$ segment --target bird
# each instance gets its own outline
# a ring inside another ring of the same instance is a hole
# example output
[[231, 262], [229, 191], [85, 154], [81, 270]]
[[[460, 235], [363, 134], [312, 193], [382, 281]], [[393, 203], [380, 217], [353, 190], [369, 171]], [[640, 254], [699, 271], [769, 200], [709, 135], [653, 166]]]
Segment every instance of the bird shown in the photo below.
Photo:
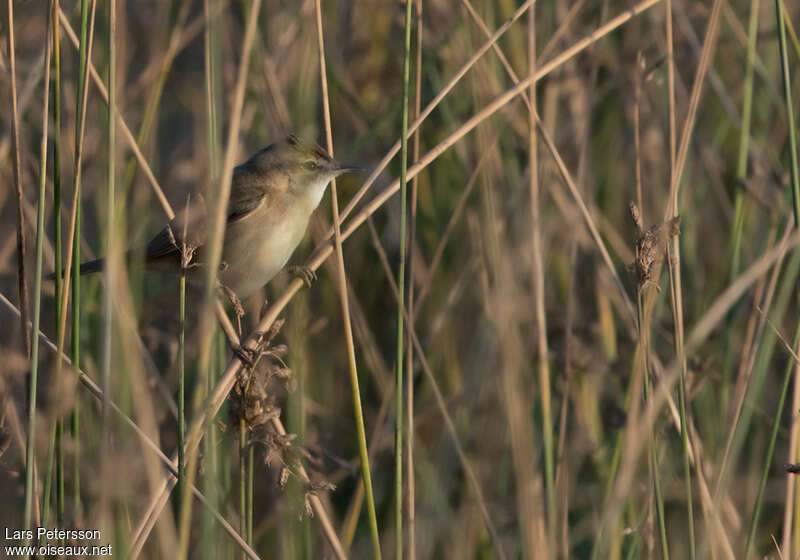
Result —
[[[357, 166], [339, 164], [322, 147], [304, 142], [294, 135], [289, 136], [262, 149], [234, 168], [228, 205], [221, 259], [217, 277], [220, 286], [237, 306], [240, 299], [247, 298], [265, 285], [282, 270], [305, 235], [311, 215], [318, 206], [331, 180], [344, 173], [361, 171]], [[184, 269], [190, 282], [203, 282], [206, 273], [199, 272], [205, 265], [208, 216], [202, 196], [187, 199], [187, 204], [144, 248], [144, 268], [179, 273]], [[106, 260], [101, 258], [80, 265], [80, 274], [102, 271]], [[296, 266], [298, 271], [309, 284], [311, 272]]]

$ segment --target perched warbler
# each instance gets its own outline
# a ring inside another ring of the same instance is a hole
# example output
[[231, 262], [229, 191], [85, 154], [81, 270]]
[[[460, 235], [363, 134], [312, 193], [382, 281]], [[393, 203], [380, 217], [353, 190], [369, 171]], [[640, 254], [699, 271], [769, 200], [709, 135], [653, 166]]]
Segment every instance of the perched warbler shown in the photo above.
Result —
[[[342, 165], [329, 156], [321, 147], [307, 144], [292, 135], [261, 150], [245, 162], [234, 168], [231, 186], [218, 279], [223, 288], [241, 298], [246, 298], [270, 281], [284, 266], [304, 236], [312, 213], [319, 204], [329, 182], [340, 174], [357, 171], [356, 167]], [[201, 198], [194, 198], [148, 243], [144, 251], [146, 268], [178, 272], [186, 265], [190, 281], [203, 281], [204, 249], [208, 226], [207, 212]], [[106, 260], [98, 259], [81, 265], [81, 274], [101, 271]]]

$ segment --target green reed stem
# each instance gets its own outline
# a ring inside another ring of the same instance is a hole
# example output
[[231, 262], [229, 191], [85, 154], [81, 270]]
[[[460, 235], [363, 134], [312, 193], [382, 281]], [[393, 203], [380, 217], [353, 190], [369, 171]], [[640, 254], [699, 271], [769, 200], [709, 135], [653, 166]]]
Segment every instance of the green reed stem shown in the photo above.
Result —
[[[43, 261], [44, 219], [46, 203], [47, 161], [47, 144], [49, 116], [49, 79], [43, 79], [44, 85], [42, 128], [42, 136], [40, 145], [39, 188], [37, 210], [37, 229], [35, 255], [34, 303], [33, 318], [33, 326], [31, 342], [31, 373], [29, 383], [27, 440], [26, 445], [24, 527], [30, 529], [32, 524], [34, 488], [36, 416], [36, 407], [38, 371], [39, 336], [41, 313], [41, 286]], [[12, 3], [9, 2], [9, 55], [13, 61], [13, 14]], [[45, 59], [45, 76], [50, 66], [51, 46], [49, 33]]]
[[404, 331], [403, 320], [405, 285], [405, 277], [407, 213], [407, 178], [408, 138], [407, 140], [411, 47], [411, 26], [412, 0], [406, 0], [404, 61], [403, 66], [403, 88], [402, 101], [400, 195], [400, 234], [399, 265], [397, 274], [398, 304], [396, 343], [395, 394], [396, 404], [395, 427], [395, 497], [396, 549], [395, 558], [403, 559], [403, 484], [402, 480], [403, 466], [402, 458], [403, 446], [403, 385]]
[[[73, 365], [76, 369], [80, 367], [80, 324], [81, 320], [80, 275], [80, 246], [82, 215], [82, 208], [80, 192], [81, 188], [80, 176], [74, 185], [79, 194], [76, 200], [76, 211], [75, 234], [73, 243], [72, 280], [71, 286], [72, 304], [72, 319], [71, 356]], [[75, 512], [80, 512], [80, 410], [79, 405], [81, 400], [75, 399], [71, 421], [71, 429], [73, 441], [73, 502]], [[81, 12], [79, 54], [79, 66], [77, 79], [78, 91], [76, 102], [76, 114], [79, 114], [83, 103], [86, 67], [86, 57], [89, 8], [87, 0], [81, 0]], [[76, 121], [75, 137], [77, 138], [79, 125]], [[61, 271], [60, 263], [56, 268], [58, 277]], [[62, 301], [60, 296], [57, 301]]]
[[178, 400], [177, 404], [178, 412], [178, 463], [177, 496], [181, 497], [187, 489], [184, 484], [186, 471], [185, 458], [185, 435], [186, 430], [185, 417], [185, 324], [186, 302], [186, 267], [183, 261], [179, 283], [179, 316], [178, 365]]
[[779, 33], [779, 44], [782, 74], [787, 115], [787, 121], [789, 125], [789, 139], [790, 149], [789, 154], [791, 174], [791, 187], [795, 224], [795, 228], [800, 227], [800, 172], [798, 168], [797, 134], [794, 113], [794, 104], [792, 96], [788, 54], [787, 49], [784, 9], [782, 0], [776, 0], [776, 9], [777, 25]]

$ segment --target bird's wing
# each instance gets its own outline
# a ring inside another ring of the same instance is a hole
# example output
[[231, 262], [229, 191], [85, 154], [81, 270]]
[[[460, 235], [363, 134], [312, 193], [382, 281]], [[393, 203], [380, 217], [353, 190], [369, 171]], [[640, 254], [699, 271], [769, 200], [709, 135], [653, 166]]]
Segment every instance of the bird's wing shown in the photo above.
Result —
[[[157, 260], [179, 254], [184, 243], [193, 248], [200, 248], [206, 241], [208, 218], [205, 203], [201, 195], [191, 196], [187, 204], [179, 210], [174, 219], [149, 242], [146, 248], [146, 257], [148, 261]], [[264, 203], [268, 202], [271, 186], [270, 182], [262, 180], [264, 175], [247, 162], [234, 169], [228, 206], [227, 222], [230, 223], [244, 219]], [[199, 260], [196, 252], [194, 261]]]
[[146, 260], [154, 260], [174, 254], [178, 255], [184, 245], [194, 249], [200, 247], [205, 243], [207, 228], [207, 213], [202, 195], [197, 195], [189, 198], [186, 205], [178, 211], [176, 215], [148, 244], [146, 248]]
[[271, 184], [263, 179], [263, 174], [251, 168], [250, 161], [236, 167], [234, 171], [228, 206], [228, 223], [242, 220], [263, 204], [268, 196]]

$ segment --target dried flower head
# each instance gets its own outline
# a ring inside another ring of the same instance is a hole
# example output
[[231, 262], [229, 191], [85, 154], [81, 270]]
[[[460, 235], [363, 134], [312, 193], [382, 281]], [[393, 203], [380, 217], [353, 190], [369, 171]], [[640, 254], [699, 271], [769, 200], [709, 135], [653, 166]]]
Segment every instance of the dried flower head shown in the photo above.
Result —
[[646, 285], [650, 284], [660, 291], [659, 281], [668, 242], [679, 233], [680, 216], [677, 216], [669, 220], [653, 226], [647, 231], [643, 231], [642, 219], [638, 207], [631, 201], [629, 208], [631, 216], [640, 233], [635, 245], [635, 260], [629, 267], [637, 277], [637, 291], [642, 291]]

